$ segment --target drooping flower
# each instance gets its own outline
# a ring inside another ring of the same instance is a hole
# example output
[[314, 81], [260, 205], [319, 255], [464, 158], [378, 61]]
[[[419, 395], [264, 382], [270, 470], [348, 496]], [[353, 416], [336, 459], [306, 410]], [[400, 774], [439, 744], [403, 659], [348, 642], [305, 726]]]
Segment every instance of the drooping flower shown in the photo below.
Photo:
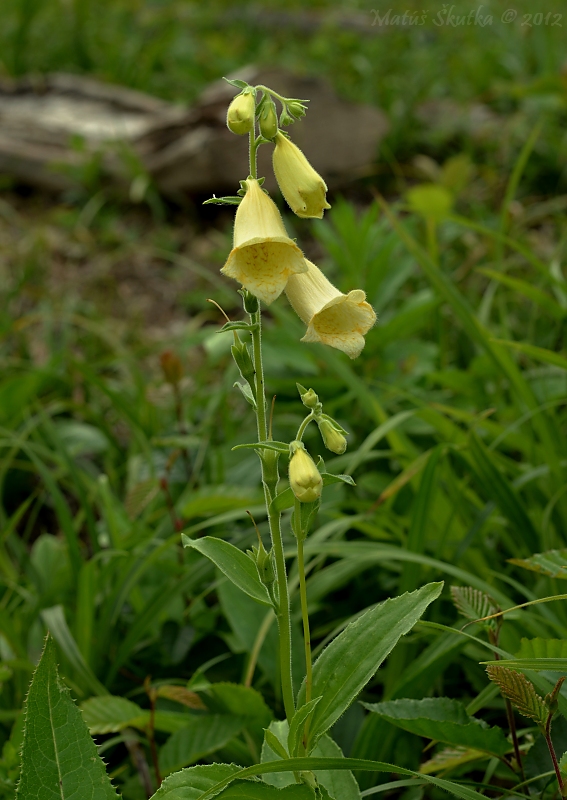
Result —
[[227, 110], [227, 125], [231, 132], [240, 135], [244, 135], [248, 133], [252, 130], [255, 116], [255, 98], [253, 92], [249, 91], [244, 91], [234, 97]]
[[332, 452], [339, 454], [343, 454], [347, 447], [347, 440], [341, 431], [337, 429], [330, 420], [324, 418], [317, 422], [325, 447]]
[[238, 281], [253, 294], [269, 305], [281, 294], [290, 276], [307, 271], [307, 266], [301, 250], [287, 234], [280, 214], [275, 204], [262, 189], [257, 180], [250, 178], [245, 182], [246, 193], [237, 210], [235, 218], [233, 248], [221, 272]]
[[330, 283], [318, 267], [307, 260], [308, 271], [303, 274], [290, 276], [285, 289], [290, 303], [298, 315], [307, 325], [307, 332], [301, 341], [308, 342], [320, 342], [343, 351], [353, 360], [359, 355], [365, 344], [364, 335], [372, 328], [376, 321], [376, 315], [362, 290], [354, 290], [345, 295]]
[[292, 452], [289, 464], [289, 478], [290, 486], [296, 498], [301, 502], [315, 502], [321, 495], [323, 483], [321, 475], [309, 453], [308, 454], [302, 442], [296, 441], [291, 443], [290, 448]]
[[295, 214], [302, 218], [322, 218], [324, 210], [331, 207], [326, 200], [327, 187], [322, 178], [311, 165], [301, 150], [280, 131], [274, 139], [276, 145], [273, 152], [273, 165], [274, 173], [280, 189], [286, 201]]

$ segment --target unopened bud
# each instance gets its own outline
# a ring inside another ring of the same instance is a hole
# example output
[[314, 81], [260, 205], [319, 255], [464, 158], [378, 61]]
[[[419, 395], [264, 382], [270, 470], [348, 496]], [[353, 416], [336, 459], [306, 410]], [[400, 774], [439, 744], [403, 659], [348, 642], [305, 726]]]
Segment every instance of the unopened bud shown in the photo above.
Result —
[[321, 495], [323, 483], [322, 478], [313, 460], [306, 450], [302, 442], [295, 441], [290, 444], [291, 456], [289, 466], [289, 480], [292, 491], [296, 498], [301, 502], [307, 503], [316, 501]]
[[257, 313], [259, 309], [259, 305], [258, 298], [247, 289], [242, 289], [238, 291], [243, 298], [243, 302], [244, 310], [249, 314], [253, 314]]
[[311, 409], [315, 409], [319, 402], [319, 398], [312, 388], [308, 390], [299, 384], [296, 384], [301, 397], [302, 402], [307, 408]]
[[278, 122], [275, 104], [270, 100], [266, 100], [263, 105], [260, 113], [259, 122], [260, 131], [263, 137], [270, 140], [274, 138], [278, 131]]
[[258, 546], [253, 546], [251, 551], [247, 551], [248, 554], [256, 564], [261, 581], [264, 585], [268, 586], [274, 583], [275, 579], [275, 571], [272, 550], [268, 551], [265, 550], [263, 543], [259, 536], [259, 542]]
[[347, 447], [347, 440], [340, 430], [337, 429], [329, 419], [321, 419], [318, 423], [320, 432], [325, 446], [328, 450], [337, 454], [343, 454]]
[[249, 349], [246, 344], [239, 339], [231, 346], [231, 352], [235, 362], [244, 380], [245, 380], [250, 384], [253, 380], [255, 372]]
[[243, 135], [249, 133], [253, 129], [255, 112], [255, 98], [253, 92], [246, 90], [234, 98], [228, 107], [227, 116], [227, 125], [231, 132], [239, 135]]
[[160, 357], [160, 363], [165, 380], [172, 385], [178, 385], [182, 378], [183, 374], [183, 366], [178, 356], [173, 352], [168, 350], [163, 352]]
[[298, 100], [291, 100], [287, 102], [287, 109], [292, 116], [296, 119], [298, 119], [305, 116], [307, 108], [305, 104]]

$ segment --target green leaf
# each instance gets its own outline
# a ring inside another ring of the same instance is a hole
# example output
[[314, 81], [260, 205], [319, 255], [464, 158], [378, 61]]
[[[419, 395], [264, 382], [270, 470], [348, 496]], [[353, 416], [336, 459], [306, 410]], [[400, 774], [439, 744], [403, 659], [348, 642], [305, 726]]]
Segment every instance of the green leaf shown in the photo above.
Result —
[[518, 659], [563, 659], [567, 665], [567, 639], [548, 639], [536, 638], [532, 639], [522, 638], [520, 644], [520, 648], [516, 655]]
[[[197, 800], [207, 791], [222, 781], [241, 771], [241, 767], [233, 764], [211, 764], [184, 769], [166, 778], [156, 793], [152, 796], [151, 800]], [[215, 792], [209, 796], [213, 797], [219, 792]]]
[[567, 313], [567, 310], [561, 307], [553, 297], [541, 289], [535, 286], [531, 283], [488, 268], [479, 268], [476, 270], [491, 279], [496, 281], [516, 291], [537, 304], [548, 314], [560, 320], [564, 318]]
[[162, 774], [167, 775], [191, 764], [224, 746], [244, 728], [245, 720], [231, 715], [212, 714], [196, 716], [189, 720], [188, 724], [173, 734], [166, 742], [160, 750], [159, 761]]
[[279, 789], [262, 782], [240, 781], [236, 781], [225, 790], [218, 795], [218, 799], [229, 800], [316, 800], [314, 790], [304, 784], [295, 784]]
[[484, 759], [490, 758], [489, 754], [475, 750], [457, 747], [450, 747], [442, 749], [438, 752], [429, 760], [421, 764], [420, 769], [420, 773], [427, 774], [431, 774], [442, 771], [445, 772], [470, 763]]
[[553, 351], [533, 345], [521, 342], [493, 339], [495, 343], [518, 351], [536, 360], [551, 364], [567, 371], [567, 357]]
[[[462, 587], [452, 586], [450, 591], [454, 603], [458, 611], [467, 619], [475, 621], [499, 612], [500, 609], [493, 599], [487, 594], [479, 590], [472, 587]], [[484, 622], [492, 627], [496, 627], [497, 620], [494, 619]]]
[[237, 445], [232, 448], [233, 451], [244, 449], [252, 449], [256, 450], [261, 449], [268, 449], [282, 454], [289, 455], [289, 444], [282, 442], [270, 440], [265, 442], [246, 443]]
[[486, 668], [490, 680], [497, 684], [503, 696], [511, 701], [521, 714], [533, 720], [540, 726], [545, 726], [548, 714], [544, 700], [537, 693], [532, 683], [522, 674], [498, 665], [490, 665]]
[[243, 384], [237, 381], [232, 386], [239, 389], [242, 394], [249, 404], [256, 410], [256, 401], [253, 393], [248, 383]]
[[[391, 599], [370, 608], [354, 621], [325, 648], [313, 666], [312, 695], [321, 699], [314, 712], [310, 727], [310, 742], [314, 743], [318, 737], [325, 733], [348, 708], [356, 696], [370, 679], [397, 643], [401, 636], [409, 632], [424, 613], [429, 604], [439, 596], [444, 583], [431, 583], [414, 592]], [[298, 706], [305, 702], [305, 683], [303, 683], [298, 696]]]
[[78, 709], [58, 676], [54, 642], [48, 635], [41, 659], [34, 674], [25, 705], [25, 724], [22, 754], [22, 771], [16, 794], [17, 800], [85, 800], [110, 800], [119, 797], [111, 784], [101, 759]]
[[485, 722], [468, 715], [463, 704], [455, 700], [443, 698], [426, 698], [421, 700], [405, 699], [372, 704], [362, 703], [365, 708], [400, 728], [415, 734], [464, 748], [487, 752], [501, 757], [510, 750], [510, 746], [502, 730], [497, 727], [489, 727]]
[[[286, 772], [312, 771], [316, 772], [336, 770], [356, 770], [397, 774], [415, 777], [444, 790], [463, 800], [481, 800], [484, 796], [466, 786], [452, 781], [421, 774], [415, 771], [384, 762], [354, 758], [343, 758], [309, 757], [267, 762], [243, 769], [233, 777], [239, 779], [255, 775], [269, 775]], [[208, 800], [213, 797], [231, 781], [231, 775], [223, 781], [199, 796], [178, 794], [167, 798], [167, 800], [194, 800]], [[171, 777], [179, 780], [179, 787], [183, 785], [183, 774], [191, 770], [184, 770]], [[158, 791], [152, 800], [163, 800]]]
[[125, 698], [114, 696], [93, 697], [80, 704], [84, 720], [93, 735], [120, 731], [124, 728], [130, 726], [144, 714], [144, 710], [140, 706]]
[[49, 631], [76, 672], [82, 684], [92, 693], [98, 695], [107, 695], [109, 690], [98, 680], [84, 659], [67, 624], [63, 606], [59, 605], [41, 610], [41, 616]]
[[229, 714], [257, 722], [262, 728], [268, 726], [273, 718], [273, 714], [260, 693], [252, 687], [226, 682], [219, 682], [211, 685], [208, 690], [202, 693], [202, 698], [209, 710], [216, 713]]
[[[360, 800], [360, 790], [357, 782], [351, 770], [329, 770], [317, 772], [317, 780], [326, 789], [333, 800]], [[313, 752], [313, 756], [339, 759], [343, 759], [344, 755], [341, 749], [328, 734], [324, 734], [319, 740]]]
[[543, 553], [537, 553], [525, 559], [515, 558], [509, 559], [510, 562], [523, 567], [529, 570], [555, 578], [567, 579], [567, 548], [562, 549], [547, 551]]
[[532, 670], [537, 671], [546, 671], [567, 672], [567, 658], [516, 658], [514, 659], [487, 660], [479, 663], [484, 665], [493, 666], [502, 666], [511, 670], [528, 671]]
[[182, 540], [184, 547], [191, 547], [210, 559], [232, 583], [258, 602], [271, 607], [272, 605], [269, 595], [265, 586], [261, 583], [256, 566], [250, 558], [238, 548], [224, 540], [212, 537], [205, 537], [194, 540], [182, 534]]
[[311, 715], [320, 698], [315, 698], [298, 709], [293, 716], [289, 729], [288, 740], [288, 752], [292, 757], [299, 754], [297, 749], [301, 742], [303, 735], [306, 721]]

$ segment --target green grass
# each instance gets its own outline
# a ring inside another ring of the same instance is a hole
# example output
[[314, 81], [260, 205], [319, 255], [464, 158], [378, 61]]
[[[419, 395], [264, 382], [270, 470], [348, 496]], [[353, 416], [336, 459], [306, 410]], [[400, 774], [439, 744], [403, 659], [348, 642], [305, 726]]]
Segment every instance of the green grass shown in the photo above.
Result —
[[[1, 70], [7, 75], [58, 69], [85, 72], [171, 98], [190, 101], [210, 80], [253, 60], [326, 73], [341, 94], [385, 107], [393, 125], [375, 174], [337, 198], [304, 247], [344, 291], [362, 285], [380, 317], [359, 360], [299, 341], [304, 329], [283, 299], [270, 308], [265, 328], [267, 387], [276, 398], [275, 439], [294, 435], [301, 413], [294, 381], [313, 387], [350, 435], [348, 453], [325, 461], [330, 471], [352, 473], [357, 487], [330, 486], [307, 552], [314, 647], [369, 604], [437, 579], [486, 591], [503, 607], [562, 593], [562, 578], [509, 561], [567, 546], [565, 285], [565, 96], [561, 28], [508, 26], [401, 29], [363, 35], [329, 25], [313, 35], [231, 19], [229, 4], [111, 2], [92, 6], [5, 0], [0, 11]], [[0, 204], [1, 309], [0, 466], [0, 797], [12, 798], [18, 763], [21, 708], [48, 624], [57, 643], [62, 674], [79, 702], [109, 692], [150, 708], [144, 681], [205, 691], [208, 682], [251, 680], [280, 717], [275, 628], [269, 626], [256, 666], [249, 661], [266, 613], [220, 577], [200, 554], [182, 549], [178, 531], [219, 536], [245, 549], [256, 540], [246, 509], [265, 532], [255, 457], [230, 448], [254, 438], [253, 419], [236, 390], [228, 338], [215, 334], [223, 319], [205, 299], [214, 297], [234, 317], [239, 315], [237, 295], [217, 273], [228, 251], [230, 216], [186, 215], [166, 206], [161, 220], [144, 207], [125, 207], [109, 196], [94, 218], [84, 212], [94, 187], [45, 207], [44, 199], [6, 192]], [[480, 626], [465, 629], [446, 591], [424, 622], [405, 638], [362, 697], [365, 701], [445, 695], [461, 700], [483, 720], [505, 724], [503, 701], [490, 690], [482, 662], [493, 657]], [[394, 762], [411, 769], [429, 757], [420, 738], [354, 706], [335, 726], [334, 736], [349, 756]], [[564, 639], [567, 617], [563, 600], [511, 612], [503, 624], [500, 646], [511, 657], [519, 654], [521, 638]], [[446, 98], [465, 104], [483, 102], [503, 123], [484, 137], [458, 127], [415, 124], [421, 102]], [[127, 800], [145, 797], [125, 743], [125, 731], [98, 735], [112, 777]], [[432, 182], [447, 191], [452, 208], [436, 221], [420, 213], [407, 188]], [[204, 758], [253, 764], [259, 731], [238, 734]], [[159, 355], [171, 348], [183, 362], [181, 424], [172, 389], [159, 369]], [[452, 769], [448, 776], [507, 786], [511, 773], [485, 762]], [[548, 768], [535, 746], [525, 769], [533, 778]], [[129, 729], [150, 764], [148, 736], [133, 726]], [[165, 694], [156, 701], [161, 712], [186, 710]], [[158, 748], [172, 735], [165, 715], [156, 733]], [[530, 673], [541, 695], [549, 691], [549, 675]], [[312, 454], [324, 451], [316, 434], [305, 437]], [[313, 7], [352, 13], [358, 8], [320, 3]], [[298, 631], [300, 614], [297, 592], [291, 606]], [[302, 4], [281, 3], [270, 8], [299, 9]], [[373, 197], [379, 192], [391, 199], [387, 207]], [[361, 787], [375, 785], [360, 773]]]

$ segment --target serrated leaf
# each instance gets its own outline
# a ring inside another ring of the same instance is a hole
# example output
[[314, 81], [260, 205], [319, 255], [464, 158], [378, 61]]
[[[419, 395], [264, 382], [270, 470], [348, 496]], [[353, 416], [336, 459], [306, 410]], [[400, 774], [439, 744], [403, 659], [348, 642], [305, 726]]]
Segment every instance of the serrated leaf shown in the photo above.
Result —
[[503, 696], [511, 701], [521, 714], [533, 720], [540, 726], [544, 726], [547, 720], [548, 712], [543, 699], [536, 691], [532, 683], [522, 674], [501, 666], [491, 665], [486, 668], [489, 678], [498, 685]]
[[525, 559], [516, 558], [508, 559], [509, 562], [541, 574], [556, 578], [567, 579], [567, 548], [562, 549], [547, 551], [543, 553], [537, 553]]
[[156, 793], [152, 796], [151, 800], [198, 800], [204, 792], [208, 791], [215, 785], [240, 771], [242, 767], [232, 764], [214, 764], [210, 765], [202, 765], [182, 770], [166, 778]]
[[33, 677], [25, 705], [25, 724], [22, 754], [22, 770], [16, 793], [17, 800], [76, 800], [117, 800], [118, 796], [109, 779], [102, 761], [79, 710], [58, 675], [54, 641], [48, 636], [42, 656]]
[[81, 709], [83, 713], [83, 718], [92, 735], [118, 732], [126, 727], [130, 726], [144, 714], [144, 709], [135, 703], [125, 698], [115, 696], [93, 697], [81, 704]]
[[[499, 612], [500, 609], [494, 600], [487, 594], [479, 590], [472, 587], [463, 587], [451, 586], [451, 595], [454, 603], [458, 611], [467, 619], [475, 621]], [[484, 622], [492, 627], [496, 626], [498, 620], [495, 619]]]
[[259, 603], [272, 607], [270, 598], [265, 586], [261, 583], [256, 565], [242, 550], [223, 540], [213, 537], [205, 537], [193, 540], [182, 533], [183, 546], [193, 548], [211, 560], [224, 575], [235, 585]]
[[501, 757], [510, 750], [510, 746], [503, 731], [497, 727], [490, 727], [486, 723], [467, 714], [464, 705], [458, 701], [447, 698], [426, 698], [421, 700], [405, 699], [372, 704], [362, 703], [364, 707], [402, 729], [418, 735], [468, 749], [487, 752]]
[[567, 639], [548, 639], [536, 638], [532, 639], [522, 638], [520, 642], [520, 649], [515, 655], [520, 659], [528, 658], [535, 659], [565, 659], [567, 664]]
[[156, 691], [158, 697], [164, 697], [184, 705], [195, 710], [204, 710], [207, 708], [196, 691], [192, 691], [183, 686], [165, 684], [157, 687]]
[[559, 761], [559, 766], [560, 770], [563, 775], [567, 775], [567, 752], [565, 752], [561, 757]]
[[230, 715], [213, 714], [196, 716], [184, 727], [172, 734], [160, 750], [159, 758], [160, 768], [163, 775], [167, 775], [191, 764], [223, 747], [236, 735], [241, 731], [245, 724], [244, 719]]
[[[322, 697], [312, 716], [309, 738], [310, 743], [315, 743], [318, 737], [327, 731], [346, 710], [394, 647], [402, 636], [410, 631], [428, 607], [440, 594], [444, 583], [431, 583], [414, 592], [390, 599], [369, 609], [344, 629], [323, 651], [313, 666], [312, 695]], [[301, 686], [298, 698], [298, 705], [305, 703], [305, 681]]]
[[483, 759], [488, 759], [490, 755], [484, 752], [458, 747], [453, 748], [449, 747], [441, 750], [435, 754], [432, 758], [425, 762], [420, 767], [420, 773], [425, 774], [432, 774], [444, 771], [452, 770], [457, 767]]
[[295, 784], [279, 789], [262, 782], [240, 781], [236, 781], [217, 796], [219, 799], [226, 800], [316, 800], [315, 791], [304, 784]]
[[262, 727], [268, 726], [273, 717], [273, 713], [266, 703], [262, 695], [255, 688], [228, 682], [213, 683], [202, 696], [205, 703], [211, 712], [231, 714], [249, 720], [254, 720]]

